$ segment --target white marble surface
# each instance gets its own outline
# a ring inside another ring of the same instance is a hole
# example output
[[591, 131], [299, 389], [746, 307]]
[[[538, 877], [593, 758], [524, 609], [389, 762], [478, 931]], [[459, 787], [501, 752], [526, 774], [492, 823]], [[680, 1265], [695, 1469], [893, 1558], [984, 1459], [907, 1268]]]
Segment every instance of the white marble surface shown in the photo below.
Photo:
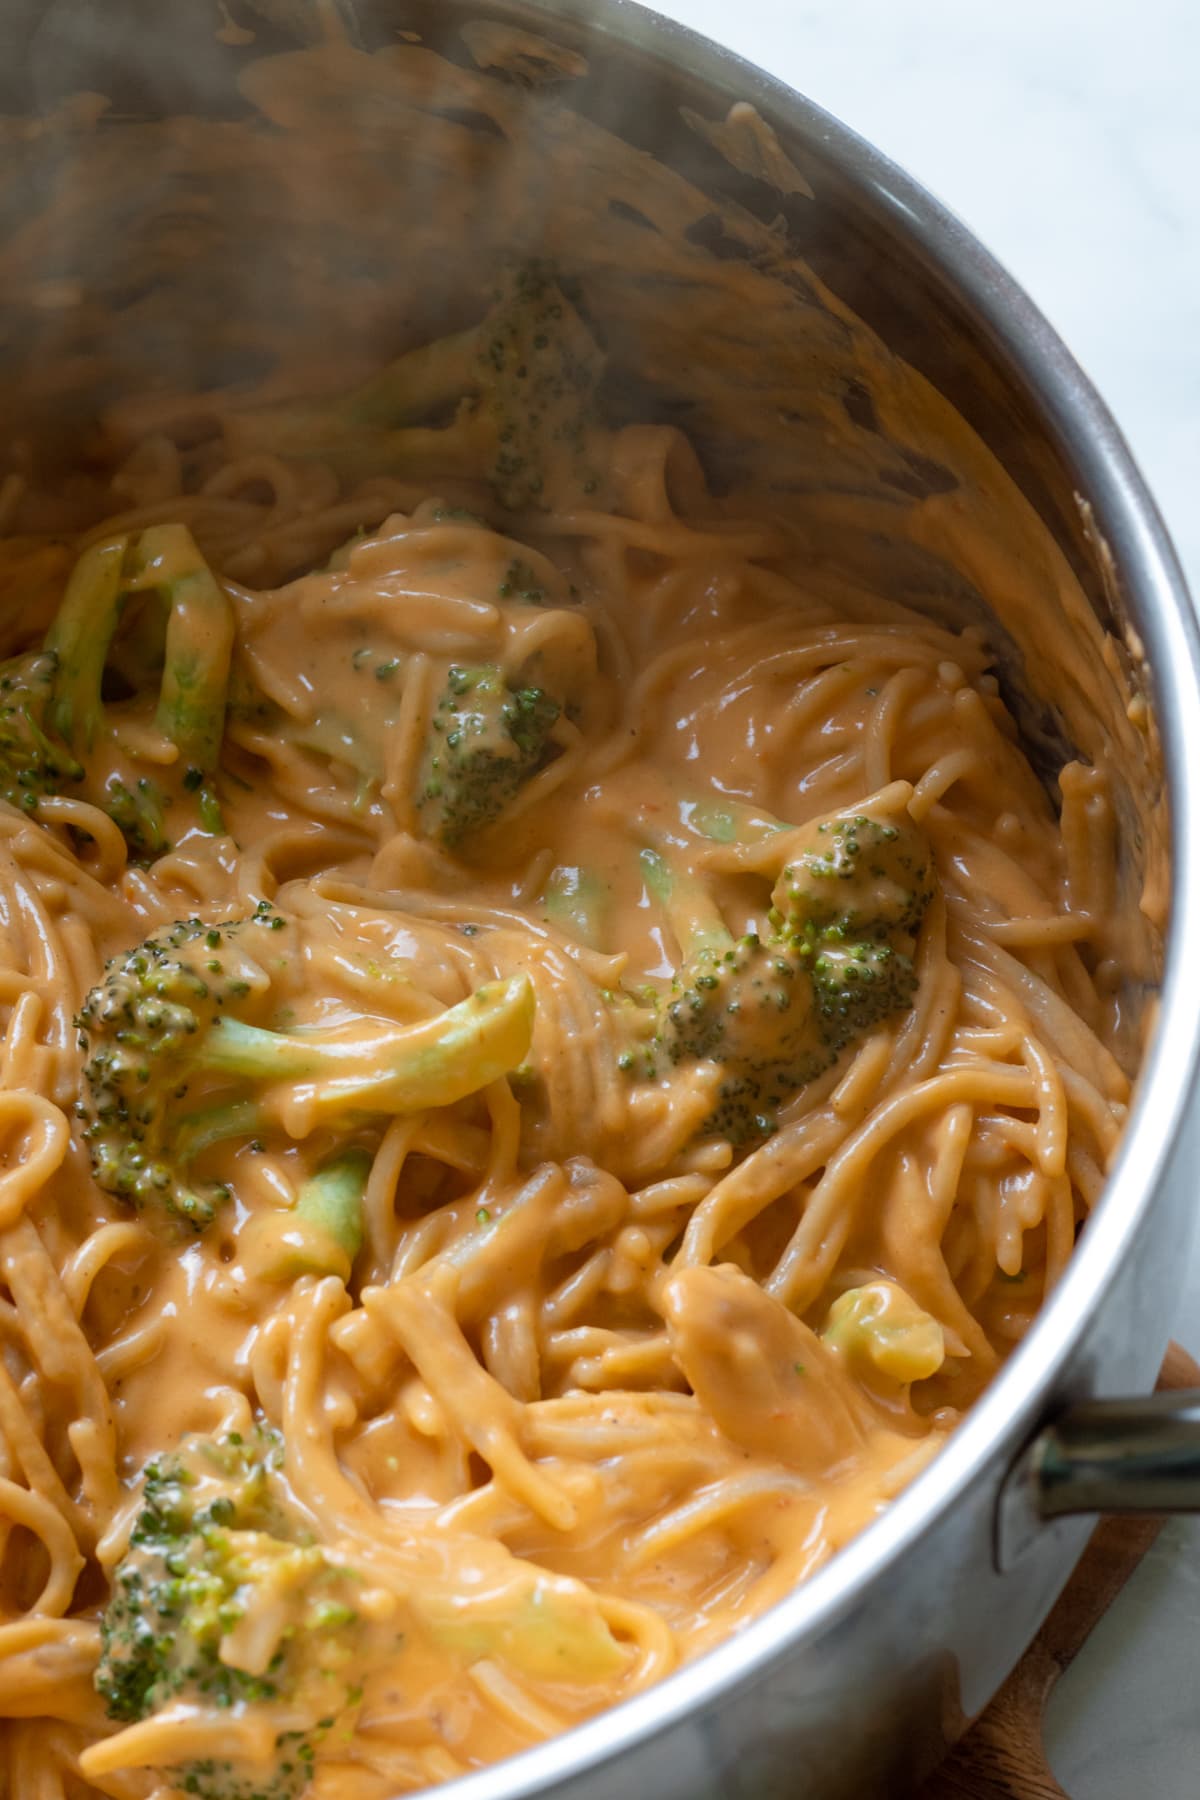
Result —
[[[1200, 588], [1200, 0], [859, 0], [656, 0], [659, 8], [776, 73], [877, 144], [953, 207], [1012, 271], [1054, 323], [1112, 407], [1165, 514], [1197, 597]], [[1200, 1526], [1170, 1525], [1061, 1686], [1048, 1720], [1052, 1761], [1072, 1800], [1195, 1800], [1200, 1788]], [[1200, 1355], [1200, 1246], [1175, 1334]]]

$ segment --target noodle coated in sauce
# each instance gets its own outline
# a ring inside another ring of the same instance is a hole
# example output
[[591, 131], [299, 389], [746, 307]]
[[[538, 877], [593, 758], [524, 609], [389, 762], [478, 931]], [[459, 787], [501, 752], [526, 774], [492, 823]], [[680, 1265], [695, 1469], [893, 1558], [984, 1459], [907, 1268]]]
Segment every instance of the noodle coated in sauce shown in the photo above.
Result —
[[[926, 1463], [1029, 1325], [1064, 1266], [1119, 1136], [1129, 1083], [1110, 1051], [1115, 1009], [1094, 946], [1112, 898], [1112, 816], [1102, 780], [1078, 764], [1062, 771], [1060, 817], [1026, 761], [977, 632], [951, 633], [805, 560], [786, 534], [708, 499], [677, 433], [635, 426], [587, 445], [583, 491], [502, 512], [461, 479], [348, 473], [329, 455], [180, 453], [153, 427], [75, 550], [110, 545], [129, 595], [157, 595], [207, 671], [228, 660], [225, 733], [212, 767], [144, 676], [164, 655], [149, 601], [125, 601], [111, 659], [122, 675], [80, 782], [0, 809], [0, 1227], [5, 1355], [0, 1374], [0, 1697], [8, 1786], [14, 1794], [387, 1796], [417, 1790], [511, 1754], [623, 1699], [740, 1629], [820, 1566]], [[70, 564], [33, 536], [20, 554], [56, 599]], [[164, 1051], [164, 1007], [190, 1019]]]

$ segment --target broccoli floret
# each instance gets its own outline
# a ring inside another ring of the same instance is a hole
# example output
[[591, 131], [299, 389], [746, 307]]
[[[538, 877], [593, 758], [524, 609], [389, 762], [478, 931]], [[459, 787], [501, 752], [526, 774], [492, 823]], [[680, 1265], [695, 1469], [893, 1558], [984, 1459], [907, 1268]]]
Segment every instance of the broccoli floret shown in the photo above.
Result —
[[[818, 823], [774, 886], [767, 935], [749, 934], [735, 941], [702, 883], [671, 868], [657, 852], [642, 853], [648, 889], [665, 909], [683, 953], [682, 965], [659, 1009], [654, 1040], [641, 1055], [626, 1051], [626, 1067], [653, 1075], [696, 1061], [716, 1061], [725, 1072], [705, 1130], [741, 1145], [770, 1134], [785, 1103], [877, 1026], [911, 1007], [918, 979], [908, 950], [932, 893], [929, 855], [917, 828], [908, 820], [883, 821], [861, 814]], [[777, 828], [755, 813], [751, 842], [759, 842]], [[719, 841], [731, 841], [729, 808], [722, 808]]]
[[880, 1021], [910, 1008], [916, 993], [917, 979], [911, 958], [888, 941], [848, 937], [839, 941], [832, 936], [842, 928], [832, 926], [819, 934], [815, 952], [808, 961], [822, 1040], [835, 1055], [874, 1028]]
[[51, 652], [39, 652], [13, 658], [0, 665], [0, 797], [21, 811], [32, 812], [42, 797], [61, 793], [65, 787], [83, 780], [83, 766], [46, 730], [46, 715], [53, 696], [58, 658]]
[[109, 728], [102, 687], [122, 618], [136, 596], [136, 645], [129, 655], [111, 657], [126, 678], [133, 669], [143, 678], [161, 677], [156, 723], [181, 754], [185, 789], [199, 793], [201, 817], [208, 829], [220, 829], [219, 813], [209, 780], [217, 764], [224, 727], [225, 695], [234, 631], [233, 611], [184, 526], [163, 524], [87, 547], [77, 559], [42, 651], [14, 659], [0, 669], [0, 794], [13, 805], [32, 812], [41, 798], [73, 788], [111, 816], [137, 859], [151, 859], [168, 848], [163, 825], [163, 799], [153, 782], [109, 772], [90, 777], [87, 763]]
[[703, 947], [683, 966], [664, 1005], [664, 1039], [672, 1061], [706, 1059], [742, 1061], [762, 1051], [764, 1035], [782, 1056], [798, 1053], [807, 1045], [812, 1009], [809, 985], [797, 979], [804, 971], [786, 942], [749, 933], [735, 941], [730, 937], [728, 949]]
[[473, 668], [451, 667], [444, 692], [435, 708], [419, 779], [418, 804], [422, 830], [452, 850], [500, 817], [519, 790], [546, 762], [551, 746], [550, 734], [562, 711], [559, 702], [541, 687], [511, 687], [497, 667], [487, 665]]
[[878, 935], [892, 929], [911, 932], [918, 928], [932, 893], [930, 860], [927, 847], [915, 824], [903, 817], [883, 821], [861, 813], [822, 821], [813, 828], [810, 844], [783, 871], [773, 891], [773, 920], [781, 929], [802, 932], [809, 928]]
[[288, 920], [264, 903], [251, 918], [214, 926], [195, 918], [177, 923], [109, 963], [104, 981], [89, 994], [76, 1019], [85, 1065], [80, 1111], [97, 1184], [125, 1201], [204, 1229], [228, 1193], [221, 1183], [192, 1179], [192, 1165], [211, 1145], [276, 1129], [300, 1139], [320, 1126], [343, 1130], [374, 1119], [452, 1104], [495, 1080], [523, 1061], [532, 1033], [533, 995], [527, 976], [489, 984], [435, 1018], [404, 1026], [364, 1015], [336, 1025], [281, 1031], [254, 1022], [269, 1016], [272, 990], [266, 960], [276, 967], [291, 955]]
[[[592, 414], [604, 362], [592, 335], [550, 271], [541, 264], [527, 264], [506, 273], [481, 324], [402, 355], [375, 378], [336, 403], [276, 406], [233, 413], [225, 424], [226, 443], [235, 456], [260, 451], [315, 458], [332, 465], [348, 481], [383, 473], [432, 480], [446, 476], [488, 481], [499, 504], [510, 511], [570, 505], [597, 493], [603, 459]], [[422, 423], [437, 420], [454, 407], [450, 425]]]
[[282, 1445], [277, 1433], [260, 1427], [248, 1441], [236, 1434], [218, 1442], [194, 1440], [147, 1466], [142, 1501], [126, 1553], [112, 1574], [110, 1598], [101, 1621], [101, 1652], [94, 1683], [110, 1718], [128, 1726], [182, 1703], [209, 1710], [264, 1709], [277, 1728], [270, 1765], [218, 1758], [167, 1763], [170, 1780], [184, 1792], [215, 1800], [268, 1795], [277, 1800], [299, 1795], [308, 1786], [319, 1741], [358, 1704], [357, 1681], [373, 1624], [362, 1617], [363, 1577], [309, 1540], [293, 1515], [281, 1481]]

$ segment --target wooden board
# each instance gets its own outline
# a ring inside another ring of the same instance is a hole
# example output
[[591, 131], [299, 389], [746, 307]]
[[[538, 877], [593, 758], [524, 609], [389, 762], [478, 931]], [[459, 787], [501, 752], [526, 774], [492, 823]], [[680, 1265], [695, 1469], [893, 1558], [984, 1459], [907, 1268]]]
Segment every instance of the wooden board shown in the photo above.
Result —
[[[1161, 1529], [1163, 1519], [1155, 1518], [1109, 1518], [1100, 1522], [1075, 1573], [1035, 1641], [1003, 1688], [918, 1796], [920, 1800], [1069, 1800], [1050, 1769], [1043, 1741], [1044, 1712], [1051, 1691], [1135, 1569]], [[1171, 1344], [1160, 1378], [1159, 1388], [1200, 1388], [1200, 1366], [1177, 1345]]]

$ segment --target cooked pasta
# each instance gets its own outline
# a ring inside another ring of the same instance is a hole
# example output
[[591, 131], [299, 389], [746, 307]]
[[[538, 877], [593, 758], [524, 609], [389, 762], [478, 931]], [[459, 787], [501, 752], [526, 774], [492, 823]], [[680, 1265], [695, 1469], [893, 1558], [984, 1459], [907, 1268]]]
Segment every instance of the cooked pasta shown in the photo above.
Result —
[[[25, 529], [39, 496], [16, 476], [3, 493], [5, 583], [46, 597], [5, 629], [14, 658], [50, 625], [49, 700], [30, 749], [30, 699], [9, 694], [0, 752], [21, 739], [0, 813], [0, 1328], [0, 1699], [6, 1791], [25, 1797], [301, 1794], [386, 1800], [507, 1756], [632, 1694], [754, 1619], [824, 1563], [935, 1454], [1059, 1280], [1117, 1143], [1128, 1095], [1106, 932], [1113, 901], [1114, 815], [1102, 776], [1070, 763], [1053, 804], [1024, 756], [979, 628], [949, 631], [808, 559], [789, 533], [709, 496], [685, 439], [666, 426], [558, 434], [545, 481], [510, 462], [501, 505], [416, 406], [404, 448], [338, 437], [297, 405], [227, 411], [199, 432], [177, 400], [138, 401], [105, 422], [114, 460], [55, 538]], [[108, 648], [105, 687], [72, 662], [71, 595]]]

